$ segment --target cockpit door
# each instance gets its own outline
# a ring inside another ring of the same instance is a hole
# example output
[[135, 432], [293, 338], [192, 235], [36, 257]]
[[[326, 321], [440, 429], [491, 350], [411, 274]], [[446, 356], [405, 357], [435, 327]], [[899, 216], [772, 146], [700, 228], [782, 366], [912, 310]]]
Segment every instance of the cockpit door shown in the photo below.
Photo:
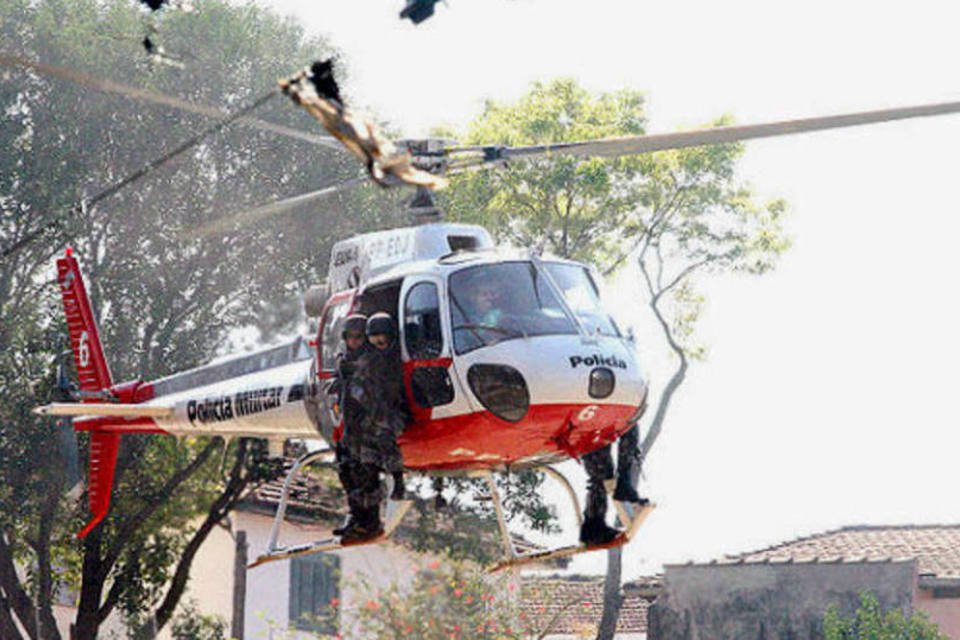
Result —
[[415, 277], [405, 279], [400, 298], [401, 316], [401, 336], [407, 394], [414, 422], [429, 420], [436, 412], [448, 413], [466, 400], [464, 395], [457, 387], [456, 377], [453, 373], [449, 332], [445, 320], [448, 316], [442, 280], [426, 276]]

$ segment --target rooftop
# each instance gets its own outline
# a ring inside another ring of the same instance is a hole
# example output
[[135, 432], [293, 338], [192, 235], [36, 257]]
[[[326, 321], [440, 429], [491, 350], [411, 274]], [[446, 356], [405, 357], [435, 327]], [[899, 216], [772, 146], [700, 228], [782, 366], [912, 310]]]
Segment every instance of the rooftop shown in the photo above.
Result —
[[729, 556], [717, 563], [724, 564], [734, 563], [791, 562], [873, 562], [917, 559], [920, 575], [941, 578], [960, 578], [960, 524], [940, 525], [850, 526], [793, 540], [756, 551]]
[[[546, 577], [524, 576], [522, 584], [522, 608], [534, 628], [547, 631], [551, 634], [577, 634], [585, 632], [594, 633], [599, 623], [603, 606], [603, 578], [595, 576], [554, 576]], [[624, 598], [616, 633], [645, 633], [647, 628], [647, 612], [650, 602], [628, 583], [623, 586]]]

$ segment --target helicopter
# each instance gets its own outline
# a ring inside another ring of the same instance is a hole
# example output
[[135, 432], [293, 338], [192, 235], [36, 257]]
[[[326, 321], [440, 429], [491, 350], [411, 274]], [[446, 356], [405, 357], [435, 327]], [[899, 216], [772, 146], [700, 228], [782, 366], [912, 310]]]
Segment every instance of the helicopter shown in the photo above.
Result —
[[[542, 469], [566, 488], [579, 515], [573, 486], [551, 465], [605, 447], [636, 424], [646, 407], [648, 388], [630, 341], [604, 310], [596, 270], [589, 265], [495, 246], [489, 233], [480, 227], [441, 222], [429, 197], [430, 182], [422, 174], [447, 174], [499, 165], [520, 158], [556, 155], [611, 157], [959, 112], [957, 102], [687, 132], [521, 147], [456, 147], [444, 141], [401, 141], [393, 151], [371, 159], [379, 145], [350, 148], [357, 156], [368, 157], [367, 169], [378, 183], [416, 185], [422, 225], [360, 235], [333, 245], [326, 283], [305, 295], [307, 312], [319, 318], [318, 336], [155, 380], [112, 383], [77, 260], [69, 253], [58, 261], [58, 273], [80, 385], [78, 402], [53, 404], [37, 409], [42, 414], [75, 416], [74, 429], [91, 432], [89, 500], [93, 518], [79, 535], [85, 535], [107, 515], [119, 435], [130, 432], [265, 438], [277, 454], [286, 439], [321, 439], [330, 444], [337, 419], [330, 390], [342, 322], [349, 313], [387, 311], [398, 320], [406, 391], [413, 419], [399, 439], [407, 469], [434, 475], [474, 475], [487, 479], [506, 554], [501, 567], [602, 548], [577, 545], [528, 554], [515, 552], [492, 474], [525, 468]], [[289, 471], [267, 550], [254, 564], [342, 547], [336, 538], [293, 547], [279, 545], [278, 536], [292, 479], [307, 465], [332, 455], [329, 447], [303, 455]], [[308, 72], [284, 82], [283, 89], [331, 130], [329, 102]], [[321, 198], [358, 182], [354, 181], [270, 204], [254, 212], [261, 216]], [[614, 502], [627, 530], [608, 547], [627, 543], [653, 507], [635, 510]], [[509, 291], [493, 321], [478, 301], [484, 284], [495, 283]], [[385, 538], [396, 528], [410, 501], [388, 504]], [[351, 120], [341, 105], [334, 105], [334, 126]]]

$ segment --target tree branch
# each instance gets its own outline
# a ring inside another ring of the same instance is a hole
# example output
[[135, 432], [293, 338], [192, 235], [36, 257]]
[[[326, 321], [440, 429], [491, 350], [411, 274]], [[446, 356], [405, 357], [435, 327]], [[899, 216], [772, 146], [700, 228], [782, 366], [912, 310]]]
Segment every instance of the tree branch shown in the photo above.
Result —
[[248, 459], [248, 446], [246, 440], [241, 440], [238, 446], [235, 463], [231, 471], [227, 487], [210, 508], [207, 516], [183, 551], [174, 573], [169, 590], [154, 614], [157, 630], [165, 626], [172, 616], [186, 587], [192, 562], [200, 547], [213, 529], [227, 514], [240, 498], [249, 481], [249, 475], [243, 472]]
[[41, 510], [36, 551], [39, 596], [38, 601], [38, 616], [40, 625], [39, 636], [44, 639], [59, 640], [60, 636], [53, 613], [52, 606], [53, 579], [51, 562], [50, 543], [56, 509], [59, 503], [60, 488], [62, 484], [62, 465], [56, 465], [57, 471], [54, 471], [47, 488], [47, 495]]
[[691, 264], [683, 269], [666, 285], [662, 286], [656, 297], [658, 300], [665, 293], [669, 291], [696, 270], [719, 259], [719, 256], [708, 256], [702, 260]]
[[0, 533], [0, 585], [6, 594], [6, 599], [30, 638], [37, 638], [36, 615], [34, 606], [26, 592], [23, 588], [16, 573], [14, 560], [11, 545], [7, 540], [7, 532]]
[[189, 478], [202, 466], [217, 447], [219, 440], [213, 437], [193, 461], [173, 475], [155, 495], [145, 498], [145, 505], [135, 514], [125, 519], [119, 527], [113, 543], [104, 560], [104, 566], [107, 573], [113, 567], [133, 533], [154, 513], [168, 502], [178, 487]]
[[0, 637], [12, 640], [25, 640], [17, 626], [10, 612], [12, 605], [0, 592]]
[[[114, 609], [118, 603], [125, 589], [129, 586], [130, 580], [130, 576], [125, 574], [115, 578], [107, 595], [97, 612], [97, 619], [98, 625], [103, 623]], [[141, 546], [131, 553], [129, 565], [132, 566], [138, 563], [142, 550]]]

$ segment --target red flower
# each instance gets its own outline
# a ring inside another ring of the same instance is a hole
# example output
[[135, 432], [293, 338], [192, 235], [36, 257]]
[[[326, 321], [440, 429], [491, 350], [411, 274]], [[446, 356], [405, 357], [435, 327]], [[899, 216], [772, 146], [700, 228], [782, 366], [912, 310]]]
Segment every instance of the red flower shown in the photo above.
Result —
[[428, 566], [428, 568], [435, 571], [439, 569], [442, 566], [440, 561], [438, 560], [433, 560]]
[[365, 605], [366, 608], [372, 611], [377, 611], [380, 607], [379, 603], [373, 600], [368, 600]]
[[463, 590], [458, 588], [453, 591], [454, 596], [459, 598], [460, 597], [462, 596], [463, 592]]
[[332, 608], [336, 608], [339, 604], [340, 602], [338, 598], [334, 597], [329, 602], [329, 606]]

